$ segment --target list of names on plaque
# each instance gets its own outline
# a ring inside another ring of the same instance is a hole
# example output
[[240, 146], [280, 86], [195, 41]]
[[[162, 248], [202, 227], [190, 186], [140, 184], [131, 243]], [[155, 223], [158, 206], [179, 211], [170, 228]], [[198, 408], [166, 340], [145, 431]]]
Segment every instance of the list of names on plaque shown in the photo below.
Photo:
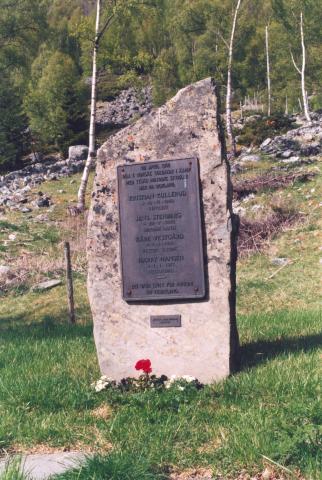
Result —
[[183, 159], [126, 165], [118, 167], [118, 182], [122, 276], [123, 290], [123, 298], [128, 301], [140, 301], [193, 298], [203, 298], [205, 294], [204, 261], [203, 255], [201, 225], [198, 162], [196, 158]]

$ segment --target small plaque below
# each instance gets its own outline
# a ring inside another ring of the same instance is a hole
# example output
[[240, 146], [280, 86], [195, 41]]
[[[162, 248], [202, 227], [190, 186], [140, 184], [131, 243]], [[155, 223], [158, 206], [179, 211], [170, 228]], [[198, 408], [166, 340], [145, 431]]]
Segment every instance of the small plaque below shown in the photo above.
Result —
[[164, 315], [165, 316], [151, 316], [150, 320], [151, 322], [151, 328], [163, 328], [176, 327], [180, 327], [182, 326], [181, 321], [181, 315], [172, 315], [168, 316]]

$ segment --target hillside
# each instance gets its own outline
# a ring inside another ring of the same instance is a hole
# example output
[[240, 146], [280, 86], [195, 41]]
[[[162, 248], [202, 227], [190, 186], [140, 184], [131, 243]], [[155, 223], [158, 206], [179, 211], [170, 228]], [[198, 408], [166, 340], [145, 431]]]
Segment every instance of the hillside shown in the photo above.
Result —
[[[69, 145], [87, 142], [89, 90], [89, 78], [92, 73], [92, 51], [96, 1], [61, 0], [39, 2], [35, 0], [0, 0], [0, 66], [3, 73], [0, 82], [0, 145], [0, 170], [5, 171], [17, 168], [32, 151], [47, 153], [59, 152], [66, 154]], [[231, 0], [156, 0], [149, 2], [118, 0], [114, 20], [101, 39], [98, 55], [99, 83], [98, 87], [99, 101], [112, 100], [123, 88], [148, 86], [152, 88], [153, 105], [161, 105], [180, 88], [200, 79], [213, 76], [226, 95], [228, 55], [227, 46], [231, 31], [235, 2]], [[292, 0], [274, 1], [243, 0], [238, 17], [234, 47], [232, 72], [233, 106], [254, 104], [262, 106], [265, 112], [268, 107], [265, 30], [268, 25], [271, 81], [272, 113], [301, 112], [303, 107], [300, 75], [293, 64], [291, 52], [297, 66], [301, 65], [302, 54], [300, 28], [301, 9], [304, 17], [304, 37], [306, 48], [306, 91], [311, 110], [322, 108], [321, 85], [322, 72], [321, 53], [321, 2], [296, 2]], [[101, 22], [102, 26], [112, 12], [112, 2], [108, 0], [103, 3]]]
[[[68, 216], [67, 206], [75, 201], [80, 175], [76, 174], [44, 182], [25, 192], [24, 211], [9, 203], [0, 207], [0, 253], [1, 291], [0, 314], [0, 357], [1, 375], [0, 398], [0, 447], [3, 451], [34, 452], [76, 449], [105, 455], [94, 460], [80, 473], [65, 478], [92, 478], [99, 471], [116, 471], [125, 477], [131, 471], [131, 479], [156, 478], [156, 473], [171, 472], [179, 480], [180, 474], [200, 467], [200, 478], [206, 478], [210, 469], [221, 478], [238, 478], [244, 480], [257, 473], [256, 480], [267, 478], [259, 473], [269, 467], [272, 478], [295, 478], [318, 479], [321, 465], [319, 458], [318, 368], [321, 318], [319, 291], [319, 270], [321, 266], [321, 155], [296, 156], [295, 143], [291, 155], [284, 153], [280, 138], [289, 139], [287, 134], [250, 151], [245, 148], [233, 167], [235, 191], [234, 209], [241, 215], [240, 254], [238, 264], [238, 319], [242, 349], [242, 369], [237, 375], [216, 386], [204, 389], [200, 395], [193, 392], [172, 397], [170, 393], [160, 397], [153, 394], [95, 394], [89, 385], [98, 378], [99, 373], [91, 331], [92, 323], [86, 292], [85, 218]], [[74, 276], [77, 326], [69, 326], [64, 275], [63, 240], [71, 241]], [[50, 290], [38, 291], [31, 288], [47, 279], [59, 279], [62, 284]], [[301, 150], [313, 144], [312, 134], [300, 130]], [[44, 206], [37, 206], [37, 200], [48, 199]], [[107, 455], [112, 443], [113, 452]]]

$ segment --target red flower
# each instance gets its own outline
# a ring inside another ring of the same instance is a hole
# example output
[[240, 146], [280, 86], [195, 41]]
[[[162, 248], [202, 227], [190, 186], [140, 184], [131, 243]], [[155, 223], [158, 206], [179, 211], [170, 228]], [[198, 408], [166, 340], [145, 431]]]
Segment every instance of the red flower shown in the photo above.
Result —
[[152, 372], [151, 363], [152, 362], [148, 359], [144, 360], [143, 358], [142, 360], [140, 360], [136, 363], [135, 368], [137, 370], [141, 370], [145, 373], [147, 374]]

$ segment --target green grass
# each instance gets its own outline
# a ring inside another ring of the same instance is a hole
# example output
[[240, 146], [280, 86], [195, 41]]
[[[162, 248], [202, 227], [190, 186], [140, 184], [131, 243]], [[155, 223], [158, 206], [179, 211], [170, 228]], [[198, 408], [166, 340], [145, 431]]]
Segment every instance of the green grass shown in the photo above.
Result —
[[18, 457], [15, 458], [7, 460], [5, 466], [4, 470], [0, 475], [0, 480], [29, 480], [27, 476], [21, 472], [21, 459]]
[[[242, 369], [238, 374], [219, 384], [208, 387], [200, 392], [148, 392], [143, 394], [93, 393], [89, 385], [98, 375], [90, 323], [73, 327], [66, 325], [65, 318], [43, 318], [34, 323], [25, 323], [21, 317], [1, 321], [0, 380], [0, 436], [2, 449], [30, 448], [39, 445], [86, 449], [95, 446], [101, 451], [111, 443], [114, 448], [111, 454], [88, 465], [81, 473], [71, 473], [60, 478], [127, 479], [152, 478], [174, 466], [184, 469], [196, 466], [211, 466], [216, 474], [229, 474], [247, 468], [250, 472], [261, 469], [263, 455], [291, 469], [300, 468], [307, 477], [317, 479], [321, 468], [320, 450], [321, 446], [321, 393], [319, 389], [319, 354], [321, 315], [316, 312], [281, 313], [246, 316], [239, 319], [242, 344]], [[94, 413], [101, 405], [110, 405], [111, 418], [98, 418]], [[108, 476], [100, 475], [100, 471], [115, 472]]]
[[[289, 187], [278, 193], [285, 199], [291, 198], [307, 216], [306, 222], [276, 236], [264, 252], [240, 259], [238, 266], [238, 320], [242, 349], [241, 371], [221, 383], [207, 387], [199, 392], [175, 392], [124, 394], [113, 392], [94, 393], [89, 385], [99, 377], [83, 268], [83, 253], [79, 252], [73, 256], [74, 268], [81, 267], [75, 274], [76, 326], [68, 326], [68, 319], [65, 285], [43, 293], [32, 293], [27, 283], [0, 296], [0, 449], [12, 452], [41, 451], [45, 449], [79, 449], [95, 455], [82, 469], [59, 476], [59, 480], [133, 480], [166, 478], [173, 467], [179, 471], [199, 467], [211, 468], [216, 476], [220, 474], [225, 478], [244, 469], [251, 474], [263, 470], [267, 457], [292, 471], [300, 469], [306, 479], [318, 480], [321, 475], [321, 394], [319, 381], [321, 376], [321, 314], [319, 294], [319, 273], [321, 216], [318, 205], [322, 182], [320, 175], [308, 184]], [[29, 222], [21, 213], [11, 212], [1, 222], [0, 241], [6, 239], [11, 232], [16, 233], [18, 239], [5, 245], [4, 258], [18, 259], [22, 249], [37, 261], [45, 257], [52, 261], [62, 254], [61, 240], [69, 239], [73, 251], [79, 243], [79, 229], [66, 218], [66, 206], [76, 198], [79, 175], [72, 185], [69, 178], [43, 184], [41, 190], [54, 199], [55, 209], [48, 213], [51, 224], [32, 223], [32, 218], [43, 211], [32, 212]], [[270, 278], [279, 269], [270, 262], [276, 256], [291, 258], [292, 263]], [[255, 198], [252, 202], [268, 204], [271, 195], [267, 193]], [[2, 480], [20, 479], [9, 472]], [[49, 270], [43, 273], [50, 277], [53, 273]]]

